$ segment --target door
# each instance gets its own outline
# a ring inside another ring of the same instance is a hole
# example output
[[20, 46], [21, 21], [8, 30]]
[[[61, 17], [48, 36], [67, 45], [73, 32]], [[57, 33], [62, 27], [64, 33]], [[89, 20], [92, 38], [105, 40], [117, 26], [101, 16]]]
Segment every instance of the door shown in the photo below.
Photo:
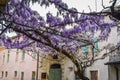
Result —
[[98, 80], [98, 71], [92, 71], [90, 72], [91, 74], [91, 80]]
[[[59, 64], [53, 64], [55, 65], [51, 65], [49, 72], [49, 80], [61, 80], [61, 69]], [[58, 65], [59, 65], [59, 66], [58, 67]]]

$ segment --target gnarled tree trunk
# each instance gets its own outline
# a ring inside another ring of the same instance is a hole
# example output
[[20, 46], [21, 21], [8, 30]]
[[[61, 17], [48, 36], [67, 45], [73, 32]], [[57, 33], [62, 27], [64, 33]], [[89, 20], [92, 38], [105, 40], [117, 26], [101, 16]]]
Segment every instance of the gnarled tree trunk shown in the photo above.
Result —
[[81, 64], [81, 63], [76, 56], [70, 54], [62, 53], [63, 54], [67, 57], [74, 63], [77, 68], [77, 72], [76, 72], [80, 79], [81, 78], [83, 80], [90, 80], [86, 77], [85, 77], [83, 68]]
[[81, 64], [81, 63], [75, 55], [71, 53], [69, 53], [66, 51], [62, 49], [55, 47], [52, 46], [54, 49], [60, 52], [61, 52], [61, 54], [65, 55], [67, 57], [74, 63], [77, 68], [77, 72], [76, 72], [80, 79], [85, 80], [90, 80], [86, 77], [85, 77], [82, 65]]

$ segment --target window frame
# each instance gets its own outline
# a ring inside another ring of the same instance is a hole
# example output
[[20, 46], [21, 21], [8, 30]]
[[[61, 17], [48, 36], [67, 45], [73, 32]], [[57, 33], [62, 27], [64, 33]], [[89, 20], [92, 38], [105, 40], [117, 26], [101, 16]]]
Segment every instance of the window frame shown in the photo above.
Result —
[[17, 77], [17, 73], [18, 75], [17, 71], [14, 71], [14, 77]]
[[[36, 80], [36, 71], [32, 71], [32, 73], [31, 80]], [[33, 75], [33, 73], [34, 73], [34, 74]]]
[[25, 54], [24, 50], [21, 57], [22, 61], [26, 60], [25, 59]]
[[9, 62], [10, 58], [10, 54], [7, 54], [7, 64]]
[[8, 77], [8, 71], [5, 72], [5, 77]]
[[24, 72], [21, 72], [21, 79], [19, 80], [24, 80]]
[[4, 75], [4, 71], [2, 71], [1, 76], [3, 79]]
[[3, 65], [5, 62], [5, 55], [3, 55]]

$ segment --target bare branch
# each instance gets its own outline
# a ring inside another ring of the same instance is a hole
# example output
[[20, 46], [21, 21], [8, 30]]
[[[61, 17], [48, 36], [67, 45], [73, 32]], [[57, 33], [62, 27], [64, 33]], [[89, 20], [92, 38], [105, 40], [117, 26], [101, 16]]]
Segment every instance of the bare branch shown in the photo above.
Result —
[[1, 35], [13, 24], [11, 23], [7, 25], [4, 24], [0, 22], [0, 23], [6, 27], [5, 29], [0, 32], [0, 36]]

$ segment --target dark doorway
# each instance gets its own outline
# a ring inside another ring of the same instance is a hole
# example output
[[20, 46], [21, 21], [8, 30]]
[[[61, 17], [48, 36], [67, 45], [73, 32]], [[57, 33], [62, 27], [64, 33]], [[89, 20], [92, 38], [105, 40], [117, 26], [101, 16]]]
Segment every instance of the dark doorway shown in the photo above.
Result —
[[90, 71], [91, 76], [91, 80], [98, 80], [98, 71]]

